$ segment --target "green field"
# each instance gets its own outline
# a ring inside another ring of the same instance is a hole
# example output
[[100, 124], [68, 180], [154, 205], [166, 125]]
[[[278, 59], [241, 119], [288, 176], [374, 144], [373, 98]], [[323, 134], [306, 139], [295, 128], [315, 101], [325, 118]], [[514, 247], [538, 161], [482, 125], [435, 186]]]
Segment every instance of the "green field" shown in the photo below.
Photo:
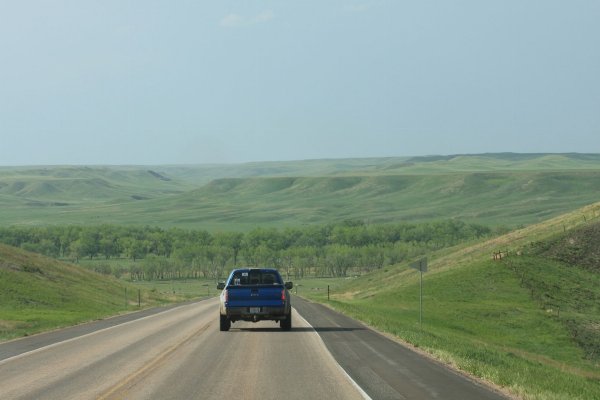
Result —
[[[391, 267], [357, 278], [334, 282], [324, 279], [321, 284], [309, 283], [316, 289], [300, 291], [302, 296], [325, 303], [428, 352], [442, 361], [503, 387], [526, 399], [600, 399], [600, 276], [598, 272], [600, 233], [600, 203], [489, 241], [430, 255], [429, 271], [424, 275], [423, 326], [419, 326], [419, 273], [405, 265]], [[494, 252], [504, 252], [503, 260], [491, 260]], [[326, 290], [321, 288], [331, 284], [331, 300], [327, 300]]]
[[215, 231], [246, 231], [258, 226], [291, 226], [359, 219], [369, 223], [400, 221], [418, 222], [454, 218], [472, 222], [513, 227], [532, 224], [600, 200], [600, 156], [580, 154], [507, 154], [496, 154], [402, 158], [327, 160], [211, 166], [97, 167], [0, 168], [0, 220], [4, 225], [89, 224], [105, 223], [170, 227], [174, 226]]

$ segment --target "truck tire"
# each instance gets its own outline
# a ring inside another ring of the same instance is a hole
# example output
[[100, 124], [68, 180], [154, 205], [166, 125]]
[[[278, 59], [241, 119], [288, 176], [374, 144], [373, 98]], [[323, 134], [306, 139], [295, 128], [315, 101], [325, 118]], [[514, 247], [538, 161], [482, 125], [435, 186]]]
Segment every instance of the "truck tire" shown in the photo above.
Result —
[[229, 318], [227, 316], [221, 315], [220, 316], [220, 331], [227, 331], [229, 330], [231, 326], [231, 322]]
[[292, 313], [290, 310], [290, 312], [286, 319], [280, 321], [280, 328], [284, 331], [290, 331], [292, 327]]

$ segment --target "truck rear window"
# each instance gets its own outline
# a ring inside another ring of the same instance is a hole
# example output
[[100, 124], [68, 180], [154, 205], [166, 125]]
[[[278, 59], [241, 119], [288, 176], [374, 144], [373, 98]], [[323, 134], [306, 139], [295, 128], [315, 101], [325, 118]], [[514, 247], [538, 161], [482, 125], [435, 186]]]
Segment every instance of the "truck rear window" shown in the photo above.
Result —
[[281, 280], [278, 274], [274, 272], [270, 271], [251, 270], [249, 271], [236, 271], [231, 278], [230, 285], [238, 286], [239, 285], [278, 285], [282, 284]]

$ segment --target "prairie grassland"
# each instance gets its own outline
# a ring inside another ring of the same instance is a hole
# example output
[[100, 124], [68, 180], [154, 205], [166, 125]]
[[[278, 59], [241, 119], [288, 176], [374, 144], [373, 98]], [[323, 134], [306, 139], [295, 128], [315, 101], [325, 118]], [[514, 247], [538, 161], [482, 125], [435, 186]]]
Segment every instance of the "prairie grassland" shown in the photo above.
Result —
[[501, 154], [334, 160], [318, 160], [210, 166], [0, 168], [0, 222], [10, 225], [83, 224], [115, 224], [173, 226], [214, 231], [246, 231], [258, 226], [289, 226], [357, 219], [369, 222], [396, 221], [420, 222], [452, 218], [489, 225], [504, 225], [510, 228], [537, 223], [600, 200], [600, 156], [581, 154], [508, 154]]

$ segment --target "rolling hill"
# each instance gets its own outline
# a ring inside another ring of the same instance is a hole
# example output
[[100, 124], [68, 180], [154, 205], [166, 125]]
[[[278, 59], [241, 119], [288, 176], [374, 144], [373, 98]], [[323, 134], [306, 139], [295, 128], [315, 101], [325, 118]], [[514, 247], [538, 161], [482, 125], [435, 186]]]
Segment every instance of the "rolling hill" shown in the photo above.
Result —
[[600, 166], [600, 154], [582, 154], [578, 153], [548, 154], [490, 153], [486, 154], [470, 154], [439, 156], [364, 158], [356, 159], [331, 159], [276, 162], [256, 162], [243, 164], [180, 166], [161, 166], [155, 168], [166, 174], [191, 183], [202, 185], [216, 179], [231, 178], [279, 177], [300, 176], [304, 177], [382, 175], [406, 175], [458, 172], [525, 171], [597, 170]]
[[[121, 281], [98, 274], [77, 266], [12, 247], [0, 244], [0, 340], [4, 340], [79, 323], [117, 314], [127, 310], [125, 303], [125, 289], [129, 288], [131, 309], [137, 309], [137, 288]], [[159, 304], [165, 300], [145, 290], [142, 296], [143, 307]]]
[[11, 225], [122, 223], [126, 224], [172, 226], [213, 230], [248, 230], [258, 225], [285, 226], [359, 219], [369, 222], [394, 221], [427, 221], [452, 218], [473, 222], [514, 227], [534, 223], [600, 200], [600, 155], [578, 154], [506, 154], [495, 154], [340, 160], [314, 160], [290, 162], [251, 163], [239, 165], [205, 166], [0, 168], [0, 222]]
[[135, 167], [53, 167], [8, 168], [0, 168], [0, 195], [6, 198], [11, 197], [30, 203], [49, 204], [60, 202], [64, 206], [75, 204], [135, 200], [135, 196], [153, 197], [182, 192], [191, 187], [181, 182], [177, 182], [156, 172], [149, 168]]

